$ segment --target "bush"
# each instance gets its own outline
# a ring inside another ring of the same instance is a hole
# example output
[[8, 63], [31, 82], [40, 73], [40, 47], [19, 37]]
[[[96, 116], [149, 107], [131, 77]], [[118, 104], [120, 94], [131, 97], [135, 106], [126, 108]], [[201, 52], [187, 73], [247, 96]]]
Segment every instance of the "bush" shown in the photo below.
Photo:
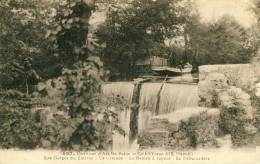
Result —
[[209, 74], [205, 79], [205, 80], [199, 82], [199, 94], [200, 100], [199, 104], [200, 106], [211, 107], [218, 107], [218, 94], [222, 92], [226, 89], [228, 88], [228, 81], [226, 77], [222, 74], [220, 73], [211, 73], [213, 74]]
[[32, 104], [29, 98], [24, 97], [22, 93], [18, 93], [13, 91], [6, 91], [5, 94], [1, 93], [0, 104], [1, 108], [0, 109], [0, 148], [11, 148], [15, 147], [19, 148], [28, 149], [36, 148], [38, 146], [40, 139], [40, 130], [41, 124], [39, 114], [38, 112], [34, 112], [31, 110]]
[[111, 102], [116, 100], [98, 97], [93, 97], [92, 101], [95, 101], [95, 107], [92, 112], [92, 115], [86, 115], [80, 114], [72, 117], [70, 113], [62, 108], [58, 110], [49, 110], [43, 111], [41, 115], [43, 120], [42, 124], [41, 135], [41, 147], [45, 148], [54, 149], [60, 149], [89, 150], [106, 150], [111, 148], [112, 142], [112, 136], [115, 130], [123, 131], [117, 126], [118, 122], [117, 113], [117, 108], [114, 107]]
[[253, 87], [252, 91], [250, 95], [251, 95], [252, 105], [255, 109], [256, 107], [256, 128], [257, 126], [259, 132], [260, 127], [260, 82], [258, 83], [256, 83]]
[[[109, 149], [112, 144], [112, 134], [117, 130], [121, 134], [125, 132], [118, 126], [118, 121], [117, 112], [124, 109], [124, 104], [117, 98], [107, 98], [98, 94], [91, 98], [92, 105], [94, 106], [92, 114], [88, 116], [80, 115], [76, 117], [71, 117], [70, 113], [66, 110], [64, 108], [58, 109], [54, 106], [45, 102], [50, 100], [47, 98], [38, 99], [38, 98], [27, 97], [23, 94], [19, 92], [10, 90], [3, 93], [1, 93], [0, 106], [0, 148], [9, 148], [32, 149], [36, 148], [59, 149], [77, 149], [86, 150]], [[43, 107], [47, 105], [52, 107]]]
[[200, 81], [199, 86], [199, 95], [201, 99], [200, 106], [215, 107], [219, 108], [221, 112], [219, 124], [221, 131], [227, 134], [231, 134], [231, 137], [233, 144], [239, 146], [248, 144], [252, 141], [256, 132], [256, 127], [255, 129], [256, 121], [256, 109], [258, 105], [256, 96], [256, 92], [251, 89], [248, 92], [250, 93], [251, 97], [245, 92], [241, 89], [229, 85], [235, 85], [235, 83], [231, 83], [230, 77], [227, 78], [224, 74], [216, 73], [209, 73], [204, 80]]
[[[201, 147], [217, 147], [218, 145], [217, 141], [219, 113], [219, 109], [195, 108], [191, 109], [190, 107], [186, 109], [182, 109], [166, 115], [160, 115], [152, 119], [150, 125], [147, 130], [142, 133], [139, 138], [138, 142], [141, 148], [142, 149], [152, 147], [160, 148], [163, 147], [169, 149], [187, 149]], [[188, 113], [191, 110], [193, 110], [192, 114]]]
[[253, 108], [251, 104], [250, 97], [247, 93], [244, 92], [239, 88], [232, 87], [226, 91], [219, 94], [219, 98], [221, 106], [220, 121], [220, 126], [222, 130], [226, 133], [232, 134], [231, 135], [231, 136], [233, 144], [238, 146], [245, 145], [253, 141], [254, 136], [256, 133], [256, 129], [254, 125], [255, 121], [255, 116], [256, 112], [254, 108]]
[[[26, 88], [26, 94], [25, 98], [29, 96], [29, 85], [37, 84], [39, 79], [30, 78], [30, 75], [45, 75], [43, 79], [61, 76], [62, 69], [64, 71], [65, 87], [61, 96], [61, 105], [57, 105], [51, 110], [44, 109], [35, 111], [32, 104], [34, 100], [28, 98], [29, 103], [24, 105], [20, 102], [17, 94], [12, 97], [6, 97], [2, 102], [3, 106], [0, 110], [1, 116], [3, 117], [0, 129], [1, 141], [2, 147], [8, 148], [10, 147], [29, 148], [42, 147], [47, 148], [82, 149], [86, 150], [107, 149], [111, 144], [112, 134], [115, 129], [122, 131], [117, 125], [117, 116], [116, 111], [112, 110], [115, 104], [99, 95], [100, 87], [100, 83], [105, 75], [103, 68], [103, 64], [100, 59], [90, 54], [86, 44], [89, 23], [88, 22], [94, 7], [92, 1], [73, 0], [75, 1], [66, 0], [62, 1], [53, 1], [52, 13], [43, 13], [46, 15], [41, 15], [42, 11], [35, 10], [39, 6], [29, 3], [28, 10], [35, 12], [39, 17], [35, 16], [35, 20], [26, 21], [25, 23], [33, 26], [34, 31], [20, 23], [22, 19], [16, 17], [17, 23], [10, 26], [8, 17], [3, 17], [0, 22], [5, 21], [6, 27], [12, 27], [5, 38], [14, 38], [15, 42], [20, 39], [23, 47], [19, 47], [19, 44], [14, 44], [16, 48], [12, 48], [13, 44], [8, 44], [7, 50], [19, 49], [8, 56], [12, 56], [11, 61], [0, 61], [0, 63], [8, 63], [11, 67], [0, 67], [1, 70], [5, 68], [4, 76], [10, 79], [10, 88], [16, 88], [21, 87]], [[11, 16], [19, 16], [19, 13], [13, 13], [13, 9], [9, 3], [4, 3], [0, 2], [0, 8]], [[22, 52], [23, 48], [30, 50], [30, 47], [38, 49], [34, 53]], [[11, 1], [17, 3], [19, 9], [23, 10], [25, 3], [18, 1]], [[16, 35], [17, 25], [23, 33], [19, 39]], [[38, 32], [39, 23], [44, 29], [48, 29], [45, 37], [45, 31]], [[38, 37], [28, 37], [27, 32], [33, 32]], [[29, 54], [34, 57], [31, 62], [31, 58], [26, 59]], [[17, 54], [21, 56], [21, 59], [17, 58]], [[16, 61], [17, 59], [21, 60], [21, 63]], [[36, 91], [34, 95], [40, 95]], [[33, 44], [30, 46], [31, 40]], [[11, 82], [18, 82], [17, 84]], [[58, 106], [60, 108], [54, 109]], [[32, 23], [36, 21], [36, 24]], [[120, 104], [115, 107], [117, 108]]]
[[197, 115], [193, 116], [186, 120], [182, 120], [180, 123], [178, 131], [170, 133], [169, 139], [171, 144], [170, 143], [171, 147], [175, 147], [186, 148], [186, 146], [193, 148], [202, 147], [216, 147], [217, 145], [217, 139], [216, 141], [218, 128], [219, 111], [216, 109], [207, 109], [206, 111], [202, 112]]
[[109, 149], [112, 145], [112, 136], [115, 130], [123, 133], [122, 129], [118, 127], [118, 123], [117, 110], [124, 110], [124, 105], [117, 99], [113, 99], [107, 98], [100, 94], [100, 84], [103, 70], [102, 67], [102, 63], [98, 58], [90, 57], [87, 62], [79, 62], [73, 66], [73, 69], [65, 69], [63, 77], [60, 78], [62, 82], [61, 86], [63, 94], [58, 98], [60, 102], [56, 110], [42, 114], [46, 117], [43, 131], [43, 137], [41, 141], [43, 147], [50, 148], [58, 148], [84, 150], [98, 150]]

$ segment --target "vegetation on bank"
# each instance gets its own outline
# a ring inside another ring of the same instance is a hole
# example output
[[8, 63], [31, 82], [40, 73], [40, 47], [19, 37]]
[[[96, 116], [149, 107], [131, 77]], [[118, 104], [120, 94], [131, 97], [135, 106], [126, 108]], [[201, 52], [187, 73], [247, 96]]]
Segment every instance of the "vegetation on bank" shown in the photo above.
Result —
[[193, 65], [194, 70], [197, 70], [198, 66], [208, 64], [227, 64], [248, 63], [255, 54], [258, 49], [259, 44], [258, 27], [253, 27], [246, 29], [236, 21], [233, 17], [226, 15], [212, 23], [201, 23], [199, 13], [196, 4], [191, 1], [172, 0], [156, 1], [144, 0], [146, 1], [133, 0], [131, 4], [122, 2], [117, 4], [116, 8], [112, 8], [108, 11], [108, 15], [106, 21], [97, 32], [98, 43], [105, 45], [99, 52], [108, 68], [119, 75], [124, 78], [135, 75], [134, 69], [136, 62], [147, 57], [158, 56], [168, 58], [172, 67], [182, 67], [188, 62]]
[[[251, 84], [250, 88], [247, 87], [248, 83], [245, 83], [245, 85], [241, 86], [242, 83], [236, 84], [232, 83], [232, 78], [227, 76], [229, 72], [213, 71], [204, 79], [199, 82], [199, 87], [200, 105], [211, 108], [216, 108], [220, 109], [220, 118], [218, 122], [219, 128], [218, 135], [223, 135], [230, 134], [232, 141], [233, 145], [238, 146], [244, 146], [249, 144], [253, 142], [256, 134], [258, 130], [257, 119], [256, 113], [259, 112], [259, 106], [254, 102], [259, 101], [259, 98], [256, 98], [255, 86], [257, 81]], [[246, 76], [241, 76], [236, 80], [241, 82]], [[232, 73], [235, 73], [234, 69]], [[253, 81], [253, 79], [250, 80]]]
[[[96, 57], [89, 53], [86, 44], [88, 29], [88, 20], [94, 7], [91, 1], [85, 2], [78, 0], [73, 1], [62, 0], [41, 2], [36, 0], [34, 1], [7, 1], [0, 1], [1, 12], [4, 17], [1, 17], [1, 25], [5, 28], [1, 28], [1, 74], [1, 122], [0, 132], [1, 138], [0, 147], [5, 148], [17, 147], [26, 149], [40, 147], [48, 148], [81, 149], [86, 150], [109, 149], [112, 143], [112, 134], [114, 130], [122, 131], [117, 125], [117, 118], [116, 111], [123, 107], [118, 101], [114, 102], [99, 95], [102, 78], [106, 75], [102, 67], [102, 62]], [[61, 98], [61, 102], [54, 102], [48, 96], [37, 92], [34, 86], [39, 82], [62, 75], [65, 79], [65, 86], [64, 97]], [[36, 103], [33, 107], [30, 103]], [[34, 100], [39, 100], [38, 104]], [[48, 106], [43, 106], [44, 102]], [[9, 20], [10, 16], [14, 19]], [[55, 104], [47, 104], [51, 102]]]
[[[141, 58], [154, 55], [170, 58], [172, 66], [179, 66], [189, 62], [195, 67], [204, 64], [240, 63], [249, 61], [259, 47], [256, 29], [251, 29], [252, 35], [232, 18], [224, 17], [213, 24], [203, 24], [199, 22], [199, 16], [194, 5], [190, 3], [179, 4], [183, 0], [164, 0], [160, 1], [146, 0], [134, 0], [129, 3], [123, 0], [116, 0], [112, 1], [100, 0], [95, 1], [89, 0], [48, 0], [44, 1], [38, 0], [0, 0], [0, 7], [0, 91], [0, 148], [11, 148], [15, 147], [26, 149], [42, 147], [56, 149], [81, 149], [86, 150], [109, 149], [112, 144], [112, 135], [115, 130], [124, 133], [117, 125], [118, 120], [116, 110], [123, 110], [126, 106], [119, 98], [109, 99], [100, 95], [100, 84], [108, 77], [107, 70], [110, 70], [112, 74], [117, 72], [122, 77], [129, 77], [134, 76], [133, 68], [136, 61]], [[89, 19], [91, 15], [101, 5], [110, 7], [105, 23], [98, 29], [96, 34], [98, 38], [97, 42], [98, 48], [90, 49], [86, 43], [89, 30]], [[59, 101], [52, 100], [48, 94], [36, 91], [38, 83], [58, 77], [64, 78], [65, 91]], [[179, 38], [184, 38], [184, 45], [174, 44], [164, 44]], [[188, 12], [192, 6], [195, 13]], [[254, 10], [259, 14], [259, 6]]]

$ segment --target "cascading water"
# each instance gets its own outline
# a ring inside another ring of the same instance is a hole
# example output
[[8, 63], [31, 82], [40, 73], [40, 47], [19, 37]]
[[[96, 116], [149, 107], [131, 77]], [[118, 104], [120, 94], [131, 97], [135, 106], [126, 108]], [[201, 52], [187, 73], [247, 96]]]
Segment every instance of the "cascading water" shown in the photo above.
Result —
[[[152, 117], [157, 114], [164, 114], [168, 113], [187, 107], [197, 107], [199, 98], [198, 95], [198, 85], [189, 84], [153, 83], [143, 83], [141, 87], [139, 103], [140, 107], [139, 109], [138, 124], [138, 133], [143, 132], [149, 124]], [[120, 149], [128, 149], [130, 145], [129, 144], [130, 117], [131, 112], [130, 109], [133, 94], [134, 86], [133, 82], [112, 82], [114, 83], [104, 84], [102, 88], [103, 93], [107, 96], [115, 96], [119, 95], [125, 98], [129, 104], [129, 108], [127, 110], [118, 112], [119, 118], [120, 126], [126, 133], [126, 137], [119, 134], [115, 134], [113, 137], [113, 148], [117, 150]], [[158, 96], [160, 96], [160, 100], [158, 103]]]
[[[140, 103], [139, 118], [138, 122], [139, 132], [141, 132], [146, 129], [147, 125], [149, 125], [151, 117], [156, 114], [156, 110], [158, 110], [158, 114], [163, 114], [168, 113], [187, 107], [197, 107], [199, 99], [198, 94], [198, 87], [197, 85], [187, 84], [172, 84], [168, 83], [164, 84], [160, 83], [144, 83], [142, 86], [140, 98]], [[161, 91], [161, 93], [158, 93], [160, 90], [161, 85], [163, 85], [163, 87]], [[157, 101], [159, 94], [160, 94], [160, 102]], [[157, 108], [157, 103], [159, 103], [159, 109], [155, 109]]]
[[144, 83], [142, 86], [140, 94], [140, 102], [139, 100], [140, 106], [139, 110], [138, 125], [138, 129], [139, 133], [145, 130], [146, 127], [150, 124], [150, 120], [156, 107], [158, 93], [162, 84], [163, 83]]
[[197, 85], [177, 84], [165, 84], [165, 85], [161, 93], [161, 99], [160, 103], [159, 114], [163, 114], [171, 112], [176, 110], [181, 109], [185, 107], [197, 107], [198, 105], [198, 89]]
[[129, 108], [125, 108], [127, 109], [122, 111], [117, 111], [119, 122], [119, 126], [125, 131], [126, 135], [124, 137], [123, 135], [116, 132], [115, 133], [113, 136], [113, 149], [116, 150], [129, 149], [129, 142], [130, 122], [130, 107], [132, 99], [133, 94], [134, 84], [130, 82], [112, 82], [114, 83], [110, 83], [102, 85], [102, 91], [104, 95], [109, 97], [114, 96], [119, 96], [126, 100], [129, 105]]

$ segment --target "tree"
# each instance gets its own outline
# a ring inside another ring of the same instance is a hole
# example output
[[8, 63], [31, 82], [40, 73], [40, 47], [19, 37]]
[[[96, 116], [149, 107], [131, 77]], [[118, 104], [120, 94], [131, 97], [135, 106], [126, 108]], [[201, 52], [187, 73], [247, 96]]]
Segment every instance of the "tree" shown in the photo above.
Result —
[[[15, 147], [24, 148], [30, 148], [41, 147], [48, 148], [81, 149], [88, 150], [107, 149], [112, 143], [112, 133], [116, 130], [122, 131], [117, 124], [117, 117], [116, 110], [124, 110], [121, 107], [118, 97], [116, 100], [106, 99], [100, 92], [100, 86], [102, 79], [105, 75], [102, 62], [99, 58], [90, 53], [86, 45], [86, 41], [88, 32], [88, 21], [94, 6], [92, 1], [84, 0], [54, 0], [46, 2], [46, 6], [38, 6], [37, 2], [41, 3], [37, 0], [30, 2], [30, 0], [26, 1], [10, 0], [12, 1], [0, 1], [2, 11], [6, 18], [12, 16], [16, 19], [10, 21], [4, 18], [0, 18], [3, 28], [0, 35], [5, 37], [0, 39], [1, 57], [1, 72], [0, 74], [12, 79], [8, 86], [1, 86], [1, 88], [10, 89], [15, 89], [26, 84], [37, 84], [38, 80], [32, 83], [33, 78], [28, 76], [31, 70], [37, 75], [40, 74], [45, 79], [51, 78], [59, 76], [64, 79], [65, 83], [64, 97], [62, 97], [61, 102], [55, 102], [55, 105], [50, 105], [51, 109], [50, 111], [42, 109], [38, 110], [34, 109], [32, 104], [42, 105], [34, 101], [37, 99], [49, 101], [50, 98], [44, 95], [36, 96], [27, 92], [27, 97], [22, 93], [15, 90], [11, 90], [0, 92], [0, 104], [2, 105], [0, 109], [1, 120], [0, 135], [2, 139], [0, 141], [0, 147], [5, 148]], [[46, 7], [52, 3], [51, 13]], [[5, 40], [8, 40], [10, 44], [6, 44]], [[32, 48], [38, 51], [29, 51]], [[13, 137], [8, 137], [11, 133]], [[54, 67], [60, 67], [55, 70]], [[6, 68], [15, 68], [10, 70]], [[33, 133], [25, 133], [29, 131]]]
[[[43, 46], [44, 56], [39, 56], [39, 59], [37, 63], [38, 67], [44, 68], [41, 72], [41, 75], [46, 79], [57, 77], [61, 75], [64, 68], [71, 68], [73, 64], [74, 64], [81, 60], [86, 60], [88, 56], [88, 50], [86, 44], [87, 37], [88, 31], [88, 21], [94, 6], [94, 1], [89, 1], [75, 0], [71, 1], [67, 0], [54, 0], [53, 5], [54, 15], [51, 17], [50, 22], [45, 34], [45, 39], [49, 42]], [[50, 66], [46, 68], [46, 65]]]
[[187, 29], [189, 38], [188, 46], [188, 50], [190, 54], [190, 60], [194, 66], [197, 66], [205, 64], [219, 64], [234, 63], [232, 64], [241, 63], [246, 63], [250, 60], [254, 50], [250, 45], [246, 44], [248, 40], [248, 34], [246, 30], [239, 24], [236, 21], [233, 17], [226, 15], [214, 23], [208, 24], [203, 24], [198, 21], [198, 19], [194, 19], [187, 25]]
[[259, 0], [255, 0], [253, 1], [254, 3], [254, 7], [252, 8], [257, 17], [258, 23], [260, 19], [260, 1]]
[[253, 36], [256, 42], [254, 42], [258, 45], [256, 46], [258, 50], [257, 55], [259, 58], [260, 54], [259, 48], [260, 42], [260, 37], [259, 33], [260, 27], [260, 1], [258, 0], [254, 0], [254, 2], [253, 0], [254, 4], [253, 8], [252, 8], [256, 16], [257, 20], [256, 30], [255, 28], [254, 30], [254, 34]]
[[105, 24], [99, 29], [98, 34], [101, 43], [106, 43], [106, 47], [102, 53], [105, 63], [109, 69], [115, 72], [118, 72], [121, 76], [126, 77], [128, 74], [133, 75], [133, 69], [136, 61], [152, 54], [153, 49], [159, 44], [164, 44], [165, 39], [173, 37], [177, 34], [180, 29], [182, 23], [184, 23], [184, 17], [178, 15], [178, 11], [179, 11], [181, 7], [177, 5], [179, 0], [172, 1], [172, 0], [153, 1], [153, 0], [134, 0], [129, 3], [123, 7], [116, 8], [116, 9], [109, 12], [108, 17]]
[[[78, 0], [73, 1], [61, 0], [47, 0], [43, 2], [38, 0], [27, 0], [23, 1], [15, 0], [5, 0], [0, 2], [1, 13], [3, 17], [0, 18], [1, 27], [0, 36], [0, 72], [1, 80], [0, 84], [2, 88], [19, 88], [23, 91], [28, 90], [30, 85], [36, 85], [41, 79], [44, 80], [51, 78], [60, 76], [64, 67], [68, 67], [72, 65], [83, 58], [87, 59], [87, 49], [85, 45], [88, 28], [88, 19], [94, 4], [87, 5], [85, 2]], [[92, 3], [92, 1], [88, 1], [88, 3]], [[85, 6], [78, 4], [86, 4]]]
[[46, 44], [46, 39], [44, 38], [45, 30], [48, 26], [49, 20], [52, 14], [51, 10], [44, 8], [48, 1], [41, 3], [37, 0], [27, 0], [23, 1], [13, 0], [4, 0], [0, 2], [0, 11], [1, 15], [0, 22], [1, 26], [0, 35], [0, 72], [1, 80], [0, 85], [4, 88], [21, 88], [22, 91], [28, 90], [28, 85], [33, 84], [37, 84], [40, 79], [38, 72], [41, 68], [37, 68], [36, 64], [39, 56], [43, 56], [43, 47], [42, 45]]
[[[53, 56], [56, 57], [55, 64], [62, 64], [64, 68], [63, 71], [62, 76], [65, 80], [65, 94], [59, 107], [58, 112], [52, 115], [58, 115], [59, 121], [53, 119], [50, 124], [47, 124], [47, 129], [56, 129], [62, 135], [60, 136], [54, 132], [45, 138], [45, 141], [53, 146], [86, 150], [108, 149], [112, 143], [112, 133], [116, 130], [122, 131], [117, 124], [117, 114], [113, 109], [121, 110], [120, 108], [116, 108], [116, 104], [113, 104], [113, 101], [107, 99], [100, 94], [100, 86], [102, 79], [106, 74], [103, 68], [103, 62], [88, 49], [87, 44], [87, 36], [89, 28], [88, 21], [94, 6], [92, 1], [88, 1], [76, 0], [72, 1], [68, 0], [64, 0], [58, 4], [60, 8], [57, 12], [52, 25], [53, 29], [49, 30], [47, 37], [52, 43], [50, 48], [53, 52]], [[117, 105], [121, 104], [117, 101]], [[53, 143], [53, 138], [55, 138]]]

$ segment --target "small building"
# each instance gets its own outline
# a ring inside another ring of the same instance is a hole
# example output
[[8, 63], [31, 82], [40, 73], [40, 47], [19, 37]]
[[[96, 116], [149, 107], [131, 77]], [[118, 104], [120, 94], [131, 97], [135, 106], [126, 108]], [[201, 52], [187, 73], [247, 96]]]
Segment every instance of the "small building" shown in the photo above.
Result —
[[135, 74], [144, 74], [151, 73], [152, 69], [151, 71], [151, 62], [149, 57], [145, 57], [147, 58], [137, 60], [135, 64], [135, 69], [134, 67]]
[[147, 57], [143, 59], [137, 60], [135, 64], [135, 72], [138, 74], [152, 73], [152, 67], [165, 67], [169, 66], [169, 62], [168, 59], [156, 56], [150, 56], [152, 57]]
[[151, 66], [154, 67], [165, 67], [169, 66], [169, 62], [168, 59], [160, 57], [154, 56], [153, 55], [150, 59], [151, 63]]
[[147, 74], [152, 75], [156, 74], [157, 75], [181, 75], [187, 73], [191, 73], [192, 69], [192, 65], [191, 65], [188, 63], [185, 64], [183, 68], [181, 67], [173, 68], [175, 67], [170, 67], [169, 61], [168, 59], [156, 56], [150, 56], [152, 57], [147, 57], [143, 59], [138, 60], [135, 65], [135, 73], [138, 75], [142, 75]]

